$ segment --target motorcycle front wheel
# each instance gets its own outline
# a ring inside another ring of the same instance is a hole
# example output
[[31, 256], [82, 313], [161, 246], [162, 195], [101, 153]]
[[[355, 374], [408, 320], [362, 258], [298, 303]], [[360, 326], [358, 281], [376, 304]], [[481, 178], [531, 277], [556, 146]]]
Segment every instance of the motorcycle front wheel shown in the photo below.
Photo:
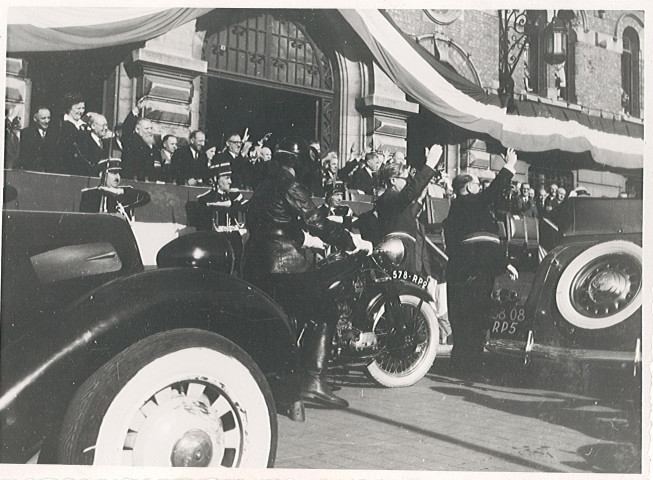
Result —
[[429, 370], [436, 356], [439, 343], [439, 330], [437, 316], [431, 304], [412, 294], [401, 294], [399, 298], [400, 307], [406, 321], [405, 330], [396, 326], [394, 319], [390, 318], [385, 302], [381, 301], [379, 307], [371, 309], [374, 329], [379, 345], [379, 352], [374, 361], [366, 367], [366, 373], [376, 382], [383, 386], [393, 388], [410, 386], [420, 380]]

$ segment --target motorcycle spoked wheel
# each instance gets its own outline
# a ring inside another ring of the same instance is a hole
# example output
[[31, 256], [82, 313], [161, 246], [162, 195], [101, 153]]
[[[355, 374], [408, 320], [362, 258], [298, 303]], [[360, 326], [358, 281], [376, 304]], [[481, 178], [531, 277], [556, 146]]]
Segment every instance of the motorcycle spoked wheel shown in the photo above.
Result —
[[401, 294], [399, 298], [401, 308], [407, 321], [407, 332], [413, 339], [406, 339], [405, 334], [398, 333], [392, 326], [387, 316], [385, 303], [381, 302], [380, 306], [372, 310], [374, 331], [378, 339], [380, 351], [373, 362], [366, 367], [366, 373], [376, 382], [383, 386], [394, 388], [411, 386], [424, 377], [431, 367], [435, 359], [439, 343], [439, 330], [437, 317], [432, 305], [416, 296], [408, 294]]

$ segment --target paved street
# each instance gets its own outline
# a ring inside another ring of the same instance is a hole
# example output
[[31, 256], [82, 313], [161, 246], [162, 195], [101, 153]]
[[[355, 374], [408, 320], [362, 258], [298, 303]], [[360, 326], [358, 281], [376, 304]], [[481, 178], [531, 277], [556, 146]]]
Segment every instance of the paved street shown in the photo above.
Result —
[[640, 472], [640, 427], [627, 412], [632, 411], [627, 401], [628, 378], [624, 371], [554, 369], [536, 366], [528, 377], [515, 374], [516, 366], [504, 360], [488, 358], [489, 381], [480, 383], [457, 380], [448, 374], [448, 357], [438, 358], [428, 375], [413, 387], [402, 389], [377, 388], [360, 371], [338, 376], [339, 394], [352, 404], [346, 412], [307, 407], [305, 423], [294, 422], [279, 416], [279, 445], [276, 468], [339, 469], [357, 469], [512, 472]]

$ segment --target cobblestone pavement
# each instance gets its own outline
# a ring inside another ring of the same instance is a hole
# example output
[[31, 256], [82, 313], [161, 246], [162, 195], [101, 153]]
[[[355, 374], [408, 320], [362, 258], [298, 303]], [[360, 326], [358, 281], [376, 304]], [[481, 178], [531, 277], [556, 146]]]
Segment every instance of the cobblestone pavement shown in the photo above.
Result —
[[306, 408], [306, 421], [302, 424], [279, 416], [279, 445], [275, 468], [516, 472], [594, 472], [641, 473], [641, 427], [627, 395], [632, 387], [626, 371], [593, 368], [575, 369], [535, 365], [526, 373], [506, 359], [489, 358], [486, 364], [487, 381], [475, 382], [455, 379], [448, 373], [448, 359], [439, 357], [428, 375], [414, 386], [401, 389], [378, 388], [360, 372], [352, 372], [336, 377], [341, 389], [336, 393], [350, 401], [350, 408], [342, 411], [316, 408]]

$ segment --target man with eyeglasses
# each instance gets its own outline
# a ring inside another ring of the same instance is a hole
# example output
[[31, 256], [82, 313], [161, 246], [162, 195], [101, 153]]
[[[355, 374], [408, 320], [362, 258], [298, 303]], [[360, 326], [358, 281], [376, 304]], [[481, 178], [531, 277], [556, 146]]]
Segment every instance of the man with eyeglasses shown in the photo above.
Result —
[[498, 236], [498, 228], [491, 209], [500, 199], [503, 191], [508, 187], [515, 170], [517, 155], [513, 149], [508, 149], [505, 158], [505, 165], [486, 189], [482, 190], [477, 177], [467, 173], [456, 176], [451, 183], [456, 195], [444, 224], [446, 251], [449, 258], [446, 271], [448, 308], [454, 343], [450, 363], [455, 375], [482, 377], [484, 338], [488, 323], [494, 278], [507, 270], [513, 280], [517, 278], [517, 271], [507, 260]]
[[97, 174], [97, 167], [100, 161], [109, 158], [108, 145], [104, 142], [110, 133], [105, 116], [94, 112], [90, 112], [85, 115], [85, 120], [89, 126], [88, 130], [84, 132], [83, 139], [80, 143], [79, 147], [80, 153], [88, 164], [89, 168], [88, 175], [93, 175]]
[[244, 157], [248, 152], [252, 142], [248, 142], [248, 137], [242, 138], [238, 133], [232, 133], [227, 138], [226, 144], [222, 152], [214, 157], [209, 168], [214, 168], [225, 163], [229, 165], [232, 173], [232, 185], [239, 189], [245, 187], [244, 182], [244, 174], [245, 164], [248, 160]]
[[425, 228], [419, 219], [427, 192], [427, 187], [432, 178], [441, 176], [437, 166], [442, 156], [443, 148], [436, 144], [428, 150], [425, 164], [412, 178], [409, 173], [409, 167], [399, 162], [389, 162], [381, 168], [381, 181], [386, 190], [377, 201], [375, 207], [378, 214], [380, 237], [396, 232], [408, 233], [415, 241], [406, 242], [406, 258], [400, 268], [428, 280], [427, 289], [434, 301], [440, 325], [447, 325], [445, 298], [442, 287], [446, 260], [430, 243], [427, 237]]
[[522, 183], [520, 190], [520, 194], [512, 198], [511, 213], [514, 215], [520, 215], [526, 217], [537, 217], [537, 210], [534, 198], [531, 198], [530, 193], [531, 189], [529, 183]]

